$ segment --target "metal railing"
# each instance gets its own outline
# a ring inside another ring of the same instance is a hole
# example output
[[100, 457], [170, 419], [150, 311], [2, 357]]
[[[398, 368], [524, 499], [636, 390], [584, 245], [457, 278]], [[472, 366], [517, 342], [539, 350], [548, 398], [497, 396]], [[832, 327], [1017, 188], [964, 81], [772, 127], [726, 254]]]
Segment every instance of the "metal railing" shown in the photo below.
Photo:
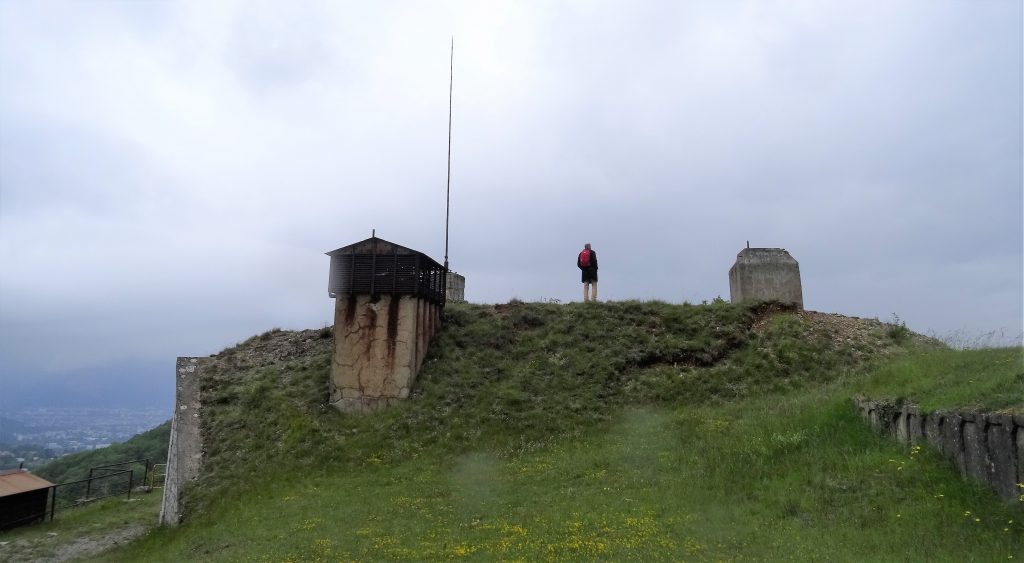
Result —
[[62, 483], [53, 486], [50, 502], [50, 520], [52, 521], [58, 509], [63, 510], [82, 506], [102, 499], [125, 494], [129, 500], [134, 483], [134, 471], [130, 469], [123, 469], [80, 480]]
[[[143, 463], [144, 470], [143, 478], [140, 482], [147, 485], [150, 465], [150, 459], [144, 458], [92, 467], [89, 471], [89, 483], [86, 490], [86, 497], [90, 497], [91, 487], [91, 481], [96, 478], [95, 473], [100, 473], [100, 476], [107, 474], [121, 473], [126, 470], [131, 471], [130, 467], [132, 464]], [[131, 486], [129, 486], [129, 500], [130, 498], [130, 492]]]
[[[103, 465], [90, 468], [88, 478], [57, 484], [52, 487], [49, 502], [49, 520], [53, 520], [58, 509], [64, 510], [81, 506], [103, 499], [115, 496], [125, 495], [127, 500], [131, 500], [131, 495], [136, 483], [146, 484], [149, 476], [151, 459], [145, 458]], [[135, 478], [136, 468], [130, 467], [136, 464], [142, 464], [143, 476], [141, 482]]]
[[167, 463], [162, 464], [154, 464], [153, 467], [152, 473], [150, 473], [150, 481], [149, 486], [152, 488], [163, 488], [165, 484], [167, 472]]

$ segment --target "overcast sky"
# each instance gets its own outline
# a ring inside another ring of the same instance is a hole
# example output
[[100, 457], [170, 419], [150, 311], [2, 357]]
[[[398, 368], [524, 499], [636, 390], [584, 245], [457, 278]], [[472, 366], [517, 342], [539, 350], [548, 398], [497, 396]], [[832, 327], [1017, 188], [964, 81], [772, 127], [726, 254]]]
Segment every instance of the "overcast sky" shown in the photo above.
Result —
[[[1008, 343], [1022, 332], [1024, 273], [1022, 218], [1022, 3], [1018, 0], [709, 1], [705, 2], [69, 2], [0, 2], [0, 390], [44, 383], [56, 394], [71, 381], [115, 373], [152, 383], [153, 395], [169, 405], [176, 355], [207, 355], [273, 327], [318, 328], [332, 322], [326, 252], [376, 234], [443, 260], [450, 39], [455, 35], [450, 262], [465, 278], [470, 302], [580, 298], [576, 252], [590, 241], [601, 258], [601, 298], [699, 302], [729, 295], [727, 272], [744, 245], [786, 248], [800, 263], [806, 308], [890, 320], [895, 313], [915, 331], [948, 336], [1000, 331]], [[0, 411], [18, 406], [19, 394], [0, 391]]]

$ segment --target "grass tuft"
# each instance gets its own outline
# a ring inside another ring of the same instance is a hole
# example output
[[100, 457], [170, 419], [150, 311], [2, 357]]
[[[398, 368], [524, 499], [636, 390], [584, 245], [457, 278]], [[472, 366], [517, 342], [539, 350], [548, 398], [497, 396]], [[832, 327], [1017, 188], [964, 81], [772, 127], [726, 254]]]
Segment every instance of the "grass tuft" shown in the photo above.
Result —
[[905, 321], [902, 321], [898, 315], [894, 313], [892, 322], [887, 324], [886, 333], [888, 337], [898, 344], [902, 344], [910, 338], [911, 332], [906, 326]]

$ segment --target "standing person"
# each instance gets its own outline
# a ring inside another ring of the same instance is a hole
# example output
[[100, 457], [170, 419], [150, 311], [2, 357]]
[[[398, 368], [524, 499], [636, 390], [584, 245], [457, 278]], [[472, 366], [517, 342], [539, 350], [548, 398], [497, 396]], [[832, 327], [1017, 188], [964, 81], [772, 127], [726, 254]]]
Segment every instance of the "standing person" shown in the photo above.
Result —
[[[591, 249], [591, 243], [586, 243], [584, 249], [579, 253], [577, 263], [582, 272], [583, 294], [583, 299], [585, 303], [589, 300], [597, 301], [598, 265], [596, 252]], [[592, 288], [588, 299], [588, 286]]]

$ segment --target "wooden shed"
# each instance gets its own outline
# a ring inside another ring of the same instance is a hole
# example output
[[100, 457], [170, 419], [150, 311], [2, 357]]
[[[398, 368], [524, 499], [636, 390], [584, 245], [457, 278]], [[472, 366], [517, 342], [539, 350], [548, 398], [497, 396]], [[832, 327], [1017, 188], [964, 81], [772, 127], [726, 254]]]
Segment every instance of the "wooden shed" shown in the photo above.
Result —
[[3, 530], [40, 521], [44, 519], [47, 513], [50, 491], [55, 485], [23, 469], [0, 470], [0, 530]]

